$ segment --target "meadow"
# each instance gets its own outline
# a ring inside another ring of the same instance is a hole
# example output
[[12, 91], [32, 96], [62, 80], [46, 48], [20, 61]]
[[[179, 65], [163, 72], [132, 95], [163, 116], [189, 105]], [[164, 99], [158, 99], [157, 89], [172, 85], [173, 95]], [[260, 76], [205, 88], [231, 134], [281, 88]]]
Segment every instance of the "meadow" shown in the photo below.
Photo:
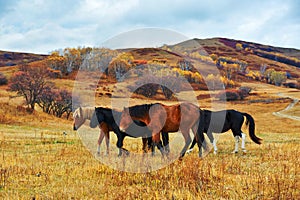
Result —
[[[286, 108], [293, 101], [278, 96], [279, 92], [287, 96], [291, 94], [296, 98], [300, 97], [299, 93], [291, 89], [281, 88], [263, 84], [248, 83], [253, 89], [254, 95], [243, 101], [238, 101], [226, 104], [227, 109], [231, 108], [251, 114], [254, 118], [256, 123], [256, 134], [264, 140], [260, 146], [254, 143], [247, 137], [246, 147], [248, 152], [235, 154], [231, 153], [234, 147], [234, 141], [231, 133], [225, 133], [219, 136], [218, 141], [219, 154], [215, 155], [211, 152], [202, 159], [198, 157], [197, 150], [185, 156], [182, 162], [178, 160], [160, 169], [143, 173], [134, 173], [117, 170], [97, 160], [83, 144], [78, 134], [72, 130], [72, 119], [68, 120], [56, 118], [38, 111], [30, 115], [25, 111], [15, 111], [20, 99], [9, 99], [9, 93], [1, 89], [0, 97], [1, 101], [0, 106], [0, 199], [7, 199], [296, 199], [300, 198], [299, 160], [300, 146], [300, 121], [279, 117], [272, 114]], [[116, 158], [115, 136], [111, 133], [111, 155], [105, 158], [104, 151], [105, 147], [103, 142], [101, 155], [105, 159], [124, 160], [133, 158]], [[125, 139], [125, 147], [131, 151], [141, 152], [141, 139]], [[199, 99], [199, 104], [204, 108], [209, 108], [211, 103], [209, 99]], [[300, 109], [299, 102], [291, 110], [285, 112], [291, 115], [299, 113]], [[161, 160], [158, 152], [155, 157], [150, 159]], [[135, 104], [143, 100], [134, 99]], [[101, 102], [109, 102], [109, 99], [103, 100]], [[98, 132], [98, 128], [94, 130]]]

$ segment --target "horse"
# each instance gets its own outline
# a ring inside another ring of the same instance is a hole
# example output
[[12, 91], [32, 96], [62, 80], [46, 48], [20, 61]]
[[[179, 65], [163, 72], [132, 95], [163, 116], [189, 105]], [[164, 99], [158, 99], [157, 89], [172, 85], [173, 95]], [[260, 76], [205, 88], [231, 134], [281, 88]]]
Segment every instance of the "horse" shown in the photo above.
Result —
[[[95, 112], [95, 108], [93, 107], [78, 107], [73, 113], [73, 120], [74, 118], [73, 125], [73, 130], [75, 131], [79, 129], [85, 122], [87, 120], [91, 120]], [[100, 154], [100, 146], [105, 136], [106, 148], [106, 154], [109, 154], [109, 134], [105, 134], [107, 133], [108, 125], [105, 123], [101, 123], [100, 125], [99, 123], [100, 133], [98, 140], [97, 154]], [[94, 126], [94, 125], [89, 127], [94, 128], [98, 125]]]
[[131, 120], [137, 120], [145, 123], [152, 132], [152, 139], [155, 145], [158, 147], [164, 157], [165, 153], [160, 138], [160, 133], [162, 130], [162, 134], [172, 132], [177, 132], [180, 130], [185, 140], [185, 144], [182, 150], [181, 149], [179, 160], [184, 156], [187, 149], [191, 142], [189, 131], [191, 128], [198, 144], [199, 150], [199, 156], [202, 157], [202, 152], [201, 147], [204, 140], [203, 131], [203, 123], [204, 123], [202, 115], [200, 113], [199, 109], [196, 105], [189, 103], [182, 103], [174, 105], [169, 106], [159, 103], [149, 104], [138, 105], [130, 107], [124, 108], [121, 116], [120, 127], [121, 130], [125, 130], [133, 121]]
[[[216, 142], [214, 138], [212, 133], [223, 133], [229, 130], [231, 130], [235, 139], [235, 148], [233, 153], [238, 153], [240, 137], [242, 140], [241, 147], [243, 152], [246, 152], [245, 145], [246, 134], [242, 132], [241, 128], [244, 122], [244, 117], [246, 117], [246, 123], [249, 127], [249, 135], [252, 141], [257, 144], [261, 144], [262, 139], [255, 135], [255, 122], [253, 118], [250, 114], [241, 112], [234, 110], [223, 110], [214, 112], [209, 110], [203, 110], [204, 118], [204, 130], [213, 146], [214, 150], [214, 154], [216, 154], [218, 149], [216, 145]], [[196, 142], [195, 137], [188, 152], [191, 152]]]
[[[148, 149], [152, 149], [152, 155], [154, 155], [154, 148], [152, 142], [151, 134], [150, 130], [146, 127], [146, 124], [140, 121], [136, 120], [133, 122], [136, 124], [132, 124], [125, 130], [127, 131], [122, 131], [120, 130], [117, 122], [118, 122], [121, 116], [121, 112], [109, 108], [97, 107], [96, 107], [93, 115], [91, 119], [90, 124], [91, 127], [95, 127], [99, 124], [103, 124], [103, 123], [107, 125], [105, 130], [102, 130], [106, 136], [109, 136], [109, 131], [113, 131], [117, 136], [118, 140], [117, 141], [117, 147], [119, 148], [119, 152], [118, 156], [121, 156], [124, 151], [128, 156], [129, 152], [127, 149], [123, 148], [123, 141], [126, 136], [138, 138], [136, 137], [142, 137], [143, 145], [143, 152], [146, 153], [147, 151], [147, 143], [148, 145]], [[164, 144], [168, 143], [169, 137], [168, 139], [168, 134], [166, 133], [163, 138]]]

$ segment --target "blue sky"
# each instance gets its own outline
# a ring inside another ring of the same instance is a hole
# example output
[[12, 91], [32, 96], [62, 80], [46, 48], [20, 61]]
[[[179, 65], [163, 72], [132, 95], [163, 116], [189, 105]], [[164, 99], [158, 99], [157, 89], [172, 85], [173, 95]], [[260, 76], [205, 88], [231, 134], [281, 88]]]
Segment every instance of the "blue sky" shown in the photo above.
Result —
[[[296, 0], [279, 1], [275, 0], [247, 0], [243, 1], [235, 0], [213, 0], [207, 1], [195, 0], [97, 0], [86, 1], [82, 0], [0, 0], [0, 49], [4, 50], [41, 53], [46, 53], [59, 48], [83, 46], [101, 46], [106, 41], [119, 34], [137, 29], [152, 28], [165, 29], [179, 33], [187, 38], [201, 38], [224, 37], [243, 40], [276, 46], [289, 47], [300, 49], [300, 3]], [[167, 41], [168, 36], [164, 37]]]

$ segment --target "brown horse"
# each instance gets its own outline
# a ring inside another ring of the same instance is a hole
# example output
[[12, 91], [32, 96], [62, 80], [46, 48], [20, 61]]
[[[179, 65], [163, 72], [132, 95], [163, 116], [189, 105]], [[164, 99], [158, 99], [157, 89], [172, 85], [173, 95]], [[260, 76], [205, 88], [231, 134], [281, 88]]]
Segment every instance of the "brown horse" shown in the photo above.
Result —
[[162, 145], [160, 138], [160, 132], [164, 133], [173, 132], [177, 132], [180, 130], [185, 140], [185, 144], [180, 154], [180, 158], [182, 158], [191, 142], [191, 138], [189, 132], [190, 129], [192, 129], [198, 145], [199, 149], [199, 156], [202, 156], [201, 146], [204, 139], [203, 132], [203, 128], [204, 120], [201, 114], [199, 109], [196, 105], [189, 103], [183, 103], [169, 106], [158, 103], [154, 104], [148, 104], [133, 106], [128, 108], [124, 108], [121, 116], [120, 127], [121, 130], [126, 130], [133, 121], [131, 120], [138, 120], [145, 123], [152, 132], [152, 139], [154, 143], [159, 149], [163, 155], [165, 154]]
[[[73, 130], [77, 130], [84, 124], [86, 120], [91, 120], [95, 112], [95, 108], [93, 107], [78, 107], [73, 113], [73, 120], [74, 118], [73, 125]], [[100, 147], [102, 142], [105, 136], [106, 148], [106, 154], [109, 154], [109, 126], [105, 123], [100, 123], [99, 125], [98, 123], [100, 130], [100, 134], [98, 140], [97, 154], [100, 154]], [[91, 127], [93, 128], [97, 127], [95, 126]]]

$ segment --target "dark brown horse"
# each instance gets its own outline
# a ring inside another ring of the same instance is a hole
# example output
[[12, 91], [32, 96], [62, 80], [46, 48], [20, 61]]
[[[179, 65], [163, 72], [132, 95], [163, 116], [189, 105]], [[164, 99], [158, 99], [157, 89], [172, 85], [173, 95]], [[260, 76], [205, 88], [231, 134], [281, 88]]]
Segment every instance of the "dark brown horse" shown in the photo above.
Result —
[[201, 147], [204, 139], [203, 132], [203, 125], [204, 121], [199, 109], [196, 105], [189, 103], [183, 103], [169, 106], [158, 103], [154, 104], [148, 104], [133, 106], [128, 108], [124, 108], [121, 118], [120, 125], [120, 130], [126, 130], [128, 126], [134, 122], [131, 120], [137, 120], [145, 123], [152, 132], [152, 139], [154, 143], [160, 150], [163, 156], [165, 152], [164, 152], [163, 148], [162, 143], [160, 139], [160, 132], [165, 133], [173, 132], [177, 132], [180, 130], [185, 140], [185, 144], [180, 154], [180, 158], [182, 158], [191, 142], [191, 138], [189, 132], [190, 129], [192, 129], [198, 145], [199, 149], [199, 156], [202, 156], [202, 152]]
[[[138, 137], [142, 137], [143, 145], [143, 150], [145, 154], [147, 151], [147, 147], [152, 149], [152, 154], [154, 154], [154, 149], [152, 143], [151, 132], [146, 126], [146, 124], [140, 121], [134, 121], [126, 130], [126, 132], [119, 129], [118, 123], [120, 119], [121, 115], [121, 112], [109, 108], [97, 107], [96, 107], [90, 121], [90, 127], [95, 127], [100, 124], [100, 127], [105, 136], [109, 138], [109, 132], [112, 131], [115, 133], [118, 139], [117, 142], [117, 146], [119, 149], [119, 156], [121, 156], [123, 151], [127, 154], [129, 154], [128, 150], [126, 150], [123, 146], [123, 141], [126, 136], [138, 138]], [[168, 133], [165, 133], [163, 138], [164, 144], [168, 143]]]

